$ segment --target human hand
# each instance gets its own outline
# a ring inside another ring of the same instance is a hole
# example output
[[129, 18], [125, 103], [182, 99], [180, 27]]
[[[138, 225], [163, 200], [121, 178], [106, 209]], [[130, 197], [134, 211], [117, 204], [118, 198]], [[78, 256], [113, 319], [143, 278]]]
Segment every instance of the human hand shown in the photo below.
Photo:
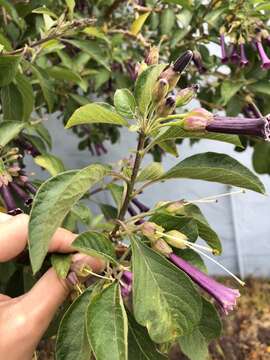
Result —
[[[31, 360], [36, 347], [39, 341], [53, 318], [56, 311], [66, 298], [70, 291], [70, 287], [67, 281], [58, 277], [54, 269], [50, 268], [28, 293], [16, 298], [11, 298], [5, 295], [0, 294], [0, 349], [1, 359], [10, 360]], [[0, 213], [0, 262], [5, 262], [15, 257], [25, 249], [27, 242], [29, 217], [24, 214], [19, 215], [15, 217]], [[75, 239], [76, 235], [64, 229], [59, 228], [52, 239], [49, 249], [50, 252], [56, 252], [65, 253], [74, 252], [71, 246], [72, 241]], [[104, 263], [102, 260], [76, 253], [72, 257], [73, 263], [82, 262], [90, 266], [93, 271], [98, 273], [102, 271], [104, 267]]]

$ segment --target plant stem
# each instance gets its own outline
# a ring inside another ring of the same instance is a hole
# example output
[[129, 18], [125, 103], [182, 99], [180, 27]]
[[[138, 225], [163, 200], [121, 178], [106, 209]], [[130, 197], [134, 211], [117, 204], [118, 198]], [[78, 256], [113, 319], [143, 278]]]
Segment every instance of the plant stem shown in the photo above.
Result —
[[[122, 221], [124, 219], [130, 200], [131, 200], [134, 187], [137, 176], [140, 166], [143, 155], [143, 152], [146, 136], [142, 131], [139, 135], [138, 143], [137, 148], [135, 160], [130, 180], [127, 184], [127, 188], [126, 195], [119, 213], [118, 220]], [[111, 238], [114, 238], [121, 224], [117, 223], [114, 228], [111, 234]]]

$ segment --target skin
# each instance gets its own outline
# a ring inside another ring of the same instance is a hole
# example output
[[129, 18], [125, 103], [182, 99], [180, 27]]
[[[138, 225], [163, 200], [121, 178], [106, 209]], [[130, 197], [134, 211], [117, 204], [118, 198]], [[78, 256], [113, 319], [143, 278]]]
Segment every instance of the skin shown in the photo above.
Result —
[[[0, 293], [0, 350], [1, 358], [8, 360], [31, 360], [38, 343], [52, 320], [56, 311], [69, 294], [71, 289], [67, 281], [59, 278], [53, 268], [50, 268], [28, 293], [16, 298], [11, 298]], [[24, 250], [27, 244], [29, 216], [22, 214], [15, 217], [0, 213], [0, 262], [5, 262], [14, 258]], [[75, 239], [76, 235], [60, 227], [56, 232], [51, 242], [49, 249], [50, 252], [70, 253], [74, 251], [71, 246], [72, 241]], [[102, 271], [105, 265], [104, 262], [98, 259], [77, 253], [72, 256], [73, 263], [83, 263], [89, 265], [93, 271], [97, 273]]]

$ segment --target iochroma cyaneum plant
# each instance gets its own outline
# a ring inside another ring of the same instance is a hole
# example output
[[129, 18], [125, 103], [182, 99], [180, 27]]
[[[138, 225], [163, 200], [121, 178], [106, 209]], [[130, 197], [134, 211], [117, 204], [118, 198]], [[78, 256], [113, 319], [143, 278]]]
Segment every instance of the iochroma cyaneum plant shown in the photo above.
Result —
[[[172, 146], [170, 140], [178, 136], [209, 139], [237, 144], [239, 140], [238, 135], [248, 135], [265, 140], [269, 140], [269, 117], [247, 118], [218, 116], [202, 108], [197, 108], [186, 112], [180, 109], [196, 96], [198, 86], [191, 84], [182, 90], [175, 87], [193, 58], [193, 51], [187, 50], [171, 64], [158, 63], [157, 48], [152, 48], [146, 62], [140, 64], [133, 94], [129, 89], [118, 89], [114, 95], [114, 106], [101, 102], [85, 104], [74, 112], [67, 123], [67, 128], [84, 124], [100, 123], [125, 126], [131, 134], [137, 133], [138, 140], [136, 149], [115, 164], [92, 164], [82, 169], [61, 172], [43, 183], [37, 191], [31, 209], [29, 229], [29, 251], [33, 272], [37, 273], [42, 267], [53, 234], [71, 212], [75, 212], [79, 202], [87, 193], [90, 198], [96, 193], [105, 190], [110, 192], [115, 202], [115, 207], [110, 206], [110, 214], [108, 222], [78, 235], [73, 244], [74, 250], [90, 255], [100, 257], [107, 263], [103, 274], [96, 274], [87, 266], [69, 268], [69, 255], [54, 255], [53, 264], [60, 277], [67, 277], [77, 293], [76, 298], [63, 317], [58, 332], [56, 346], [56, 359], [85, 359], [91, 356], [97, 360], [166, 359], [173, 344], [178, 344], [183, 352], [191, 359], [207, 359], [208, 343], [213, 339], [220, 336], [222, 329], [220, 317], [225, 316], [236, 307], [237, 299], [240, 295], [239, 288], [245, 284], [215, 259], [223, 251], [219, 237], [208, 223], [197, 204], [212, 198], [194, 200], [182, 199], [166, 202], [165, 194], [161, 194], [161, 201], [150, 209], [138, 199], [151, 185], [177, 178], [181, 187], [181, 178], [202, 180], [230, 185], [249, 190], [264, 193], [264, 186], [252, 172], [230, 156], [216, 152], [200, 153], [184, 159], [166, 172], [159, 163], [145, 163], [144, 158], [156, 143], [168, 148]], [[210, 259], [225, 270], [235, 280], [235, 286], [230, 289], [207, 274], [202, 257]], [[196, 242], [199, 237], [204, 240], [204, 244]], [[9, 171], [16, 171], [11, 163]], [[82, 279], [89, 277], [84, 286]], [[8, 160], [13, 154], [6, 154]]]

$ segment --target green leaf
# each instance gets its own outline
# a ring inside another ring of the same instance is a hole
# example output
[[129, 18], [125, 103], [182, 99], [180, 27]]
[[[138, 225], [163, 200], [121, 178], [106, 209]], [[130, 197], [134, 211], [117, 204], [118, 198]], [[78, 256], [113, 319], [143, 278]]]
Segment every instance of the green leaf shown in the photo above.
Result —
[[46, 71], [49, 75], [50, 76], [57, 80], [66, 81], [70, 81], [79, 84], [82, 80], [81, 76], [78, 73], [71, 69], [67, 69], [63, 67], [59, 66], [53, 66], [51, 67], [46, 69]]
[[71, 210], [72, 215], [76, 217], [76, 219], [86, 226], [90, 226], [93, 220], [94, 216], [92, 212], [89, 207], [82, 203], [78, 203], [74, 205]]
[[0, 122], [0, 147], [4, 147], [6, 145], [12, 140], [17, 137], [19, 133], [23, 130], [25, 124], [21, 122], [13, 121], [2, 121], [4, 122]]
[[[270, 143], [268, 142], [258, 142], [254, 147], [254, 149], [252, 157], [253, 166], [255, 170], [258, 174], [269, 174], [270, 172]], [[1, 129], [0, 131], [0, 137], [1, 135]]]
[[229, 156], [224, 154], [209, 152], [205, 153], [197, 154], [185, 159], [171, 169], [161, 177], [162, 180], [174, 178], [184, 178], [204, 180], [226, 184], [248, 189], [261, 193], [265, 193], [265, 189], [259, 178], [251, 172], [251, 171], [236, 160]]
[[123, 199], [124, 187], [120, 185], [112, 183], [109, 183], [107, 187], [111, 193], [114, 200], [119, 210], [120, 206], [121, 207]]
[[31, 68], [34, 74], [38, 80], [40, 86], [45, 100], [48, 106], [49, 112], [53, 111], [53, 107], [55, 102], [55, 95], [53, 91], [52, 84], [48, 79], [48, 76], [45, 70], [39, 67], [32, 65]]
[[127, 347], [127, 342], [128, 328], [127, 317], [120, 292], [119, 286], [116, 282], [112, 284], [100, 293], [94, 296], [91, 301], [88, 308], [87, 315], [86, 325], [88, 337], [94, 356], [96, 360], [128, 360]]
[[199, 322], [201, 317], [201, 298], [197, 292], [193, 283], [185, 273], [178, 269], [163, 257], [139, 241], [132, 241], [132, 265], [134, 277], [133, 286], [133, 306], [135, 319], [140, 324], [147, 327], [150, 336], [153, 341], [157, 343], [162, 343], [173, 340], [178, 337], [190, 332]]
[[265, 95], [269, 95], [270, 97], [270, 93], [269, 82], [268, 80], [262, 80], [260, 81], [256, 81], [254, 84], [248, 85], [248, 89], [255, 93], [260, 93]]
[[62, 223], [64, 219], [73, 206], [89, 189], [92, 186], [103, 178], [107, 172], [107, 168], [101, 165], [93, 164], [81, 170], [77, 170], [67, 171], [56, 176], [44, 182], [40, 187], [35, 197], [30, 215], [29, 232], [29, 249], [32, 268], [35, 274], [40, 268], [46, 255], [50, 241], [56, 230]]
[[11, 83], [1, 89], [1, 99], [2, 105], [3, 119], [6, 120], [21, 120], [23, 115], [23, 102], [21, 94], [19, 91], [17, 87], [14, 83]]
[[54, 176], [66, 170], [65, 169], [63, 162], [59, 158], [54, 155], [48, 154], [44, 154], [35, 157], [34, 160], [36, 164], [45, 169], [53, 176]]
[[96, 27], [92, 26], [91, 26], [84, 28], [83, 33], [91, 37], [95, 37], [101, 39], [105, 41], [106, 41], [109, 45], [110, 41], [101, 28]]
[[21, 59], [21, 55], [1, 55], [0, 58], [0, 87], [6, 86], [7, 85], [11, 83], [15, 76]]
[[219, 253], [223, 252], [222, 251], [222, 245], [220, 240], [216, 232], [212, 229], [204, 216], [198, 206], [197, 206], [193, 204], [190, 204], [183, 207], [183, 214], [191, 217], [196, 221], [199, 233], [199, 236], [206, 241], [208, 245]]
[[136, 180], [137, 182], [141, 182], [154, 180], [159, 178], [164, 174], [164, 170], [162, 164], [157, 162], [153, 162], [145, 167], [139, 174]]
[[129, 119], [133, 119], [135, 116], [136, 102], [134, 97], [132, 93], [127, 89], [117, 89], [114, 95], [114, 105], [116, 110], [120, 115]]
[[56, 351], [55, 355], [57, 360], [89, 360], [91, 352], [90, 347], [88, 343], [86, 331], [85, 326], [85, 315], [90, 299], [92, 288], [90, 287], [79, 296], [71, 305], [66, 312], [64, 316], [61, 321], [57, 336], [56, 345]]
[[137, 79], [135, 85], [135, 98], [140, 111], [143, 115], [147, 111], [152, 99], [153, 90], [158, 78], [167, 65], [165, 64], [161, 64], [157, 65], [153, 65], [144, 70]]
[[74, 9], [76, 4], [75, 0], [65, 0], [66, 3], [69, 11], [69, 14], [71, 18], [73, 17]]
[[51, 259], [51, 263], [57, 274], [60, 278], [64, 279], [67, 277], [70, 267], [72, 260], [71, 255], [69, 254], [58, 254], [54, 253], [56, 254], [52, 254]]
[[195, 241], [198, 237], [198, 228], [195, 220], [189, 217], [183, 216], [176, 216], [161, 212], [156, 214], [151, 217], [151, 221], [163, 227], [167, 231], [173, 230], [177, 230], [185, 234], [191, 241]]
[[243, 84], [243, 82], [238, 80], [236, 83], [235, 81], [235, 83], [230, 80], [226, 80], [222, 82], [221, 87], [221, 103], [222, 105], [226, 105], [231, 98], [242, 88]]
[[90, 103], [92, 104], [85, 105], [81, 107], [76, 110], [68, 121], [66, 127], [67, 128], [77, 125], [93, 123], [103, 123], [119, 125], [127, 126], [128, 125], [127, 121], [115, 112], [104, 106], [104, 104], [98, 103]]
[[99, 44], [93, 41], [89, 40], [65, 40], [65, 41], [78, 48], [90, 55], [95, 61], [103, 66], [108, 70], [110, 71], [110, 69], [106, 61], [104, 61], [104, 58], [108, 58], [107, 57], [102, 49]]
[[162, 354], [157, 350], [157, 346], [152, 341], [150, 338], [146, 328], [141, 326], [135, 320], [130, 313], [128, 316], [128, 360], [164, 360], [169, 358]]
[[45, 6], [40, 6], [42, 7], [39, 7], [33, 10], [32, 13], [41, 14], [45, 14], [55, 19], [59, 18], [58, 17], [56, 14]]
[[33, 89], [29, 80], [25, 75], [18, 73], [17, 74], [15, 78], [15, 83], [18, 89], [21, 94], [23, 103], [23, 107], [22, 120], [27, 121], [28, 121], [30, 116], [34, 109], [34, 94]]
[[221, 335], [222, 327], [220, 319], [216, 309], [210, 302], [203, 298], [202, 297], [202, 302], [203, 306], [202, 311], [202, 316], [199, 325], [193, 329], [193, 330], [190, 334], [183, 336], [179, 338], [179, 344], [183, 352], [192, 360], [208, 360], [208, 343], [215, 338], [219, 337]]
[[191, 21], [193, 14], [192, 12], [187, 9], [185, 9], [183, 10], [177, 14], [177, 21], [181, 23], [181, 27], [183, 28], [187, 28], [189, 25]]
[[131, 26], [130, 31], [133, 35], [137, 35], [141, 30], [145, 22], [150, 14], [150, 12], [147, 12], [141, 15], [135, 20], [134, 21]]
[[109, 239], [104, 234], [93, 231], [89, 231], [81, 234], [72, 242], [72, 247], [78, 251], [94, 257], [100, 257], [111, 262], [116, 262], [116, 256], [114, 247]]
[[185, 138], [198, 139], [207, 139], [230, 143], [238, 147], [243, 147], [239, 138], [237, 135], [220, 134], [216, 133], [202, 132], [201, 133], [197, 132], [190, 132], [185, 130], [179, 126], [174, 126], [170, 127], [166, 127], [153, 141], [153, 145], [156, 144], [161, 144], [165, 141], [169, 140]]
[[161, 20], [160, 26], [161, 34], [163, 35], [167, 35], [172, 36], [172, 30], [175, 24], [175, 16], [174, 12], [172, 8], [167, 8], [163, 10], [161, 14], [161, 17], [160, 22]]

